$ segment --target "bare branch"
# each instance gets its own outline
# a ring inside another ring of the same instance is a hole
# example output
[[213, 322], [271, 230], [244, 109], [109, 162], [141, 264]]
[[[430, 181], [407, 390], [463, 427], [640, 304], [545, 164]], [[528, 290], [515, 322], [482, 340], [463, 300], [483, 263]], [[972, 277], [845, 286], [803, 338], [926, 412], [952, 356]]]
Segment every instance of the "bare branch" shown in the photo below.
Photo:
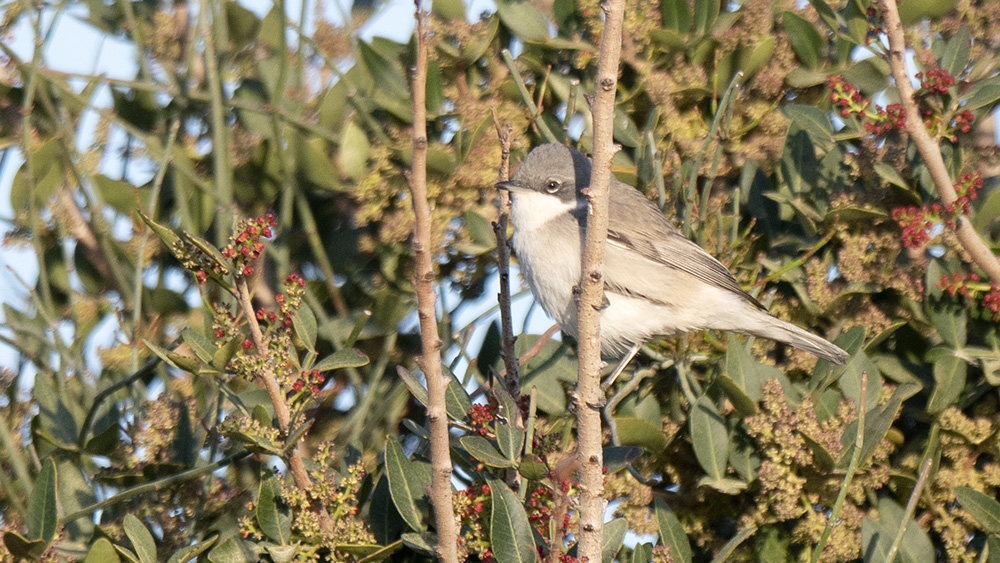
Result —
[[621, 52], [624, 0], [608, 0], [601, 4], [605, 12], [605, 22], [602, 36], [593, 109], [593, 165], [589, 193], [590, 213], [587, 218], [581, 277], [581, 292], [578, 305], [579, 365], [577, 388], [578, 457], [580, 480], [580, 508], [578, 555], [581, 560], [599, 561], [602, 557], [601, 544], [605, 503], [603, 497], [603, 460], [600, 409], [603, 399], [600, 383], [601, 357], [599, 310], [604, 299], [602, 267], [608, 223], [611, 162], [615, 149], [613, 145], [613, 121], [619, 64]]
[[[498, 298], [501, 320], [501, 327], [503, 350], [503, 358], [505, 366], [504, 380], [506, 389], [510, 395], [516, 399], [520, 397], [519, 376], [519, 363], [514, 349], [515, 339], [512, 327], [510, 289], [510, 246], [507, 239], [507, 230], [511, 208], [510, 193], [506, 190], [499, 190], [500, 198], [497, 221], [493, 223], [498, 252], [498, 267], [500, 286]], [[512, 128], [508, 125], [504, 128], [501, 124], [495, 107], [490, 107], [501, 148], [501, 162], [498, 174], [498, 182], [509, 180], [509, 159]]]
[[[881, 4], [886, 33], [889, 41], [888, 58], [893, 77], [906, 113], [906, 128], [926, 165], [942, 201], [946, 206], [954, 204], [957, 199], [957, 195], [937, 143], [929, 136], [920, 116], [919, 109], [914, 98], [914, 91], [905, 67], [905, 40], [902, 25], [895, 0], [881, 0]], [[955, 230], [957, 238], [976, 264], [985, 271], [992, 280], [1000, 282], [1000, 263], [966, 217], [958, 216], [955, 221]]]
[[420, 0], [415, 0], [417, 57], [413, 80], [414, 117], [413, 122], [413, 154], [412, 169], [409, 178], [415, 217], [415, 229], [412, 247], [415, 259], [413, 282], [416, 294], [422, 346], [421, 366], [425, 375], [428, 391], [428, 418], [430, 426], [432, 477], [430, 494], [434, 510], [438, 543], [436, 549], [439, 560], [449, 563], [457, 562], [457, 531], [452, 506], [451, 474], [453, 470], [450, 455], [448, 420], [446, 412], [446, 388], [450, 381], [442, 374], [440, 353], [441, 341], [439, 337], [436, 313], [435, 273], [433, 265], [433, 248], [430, 207], [427, 194], [426, 76], [427, 72], [427, 14], [421, 9]]

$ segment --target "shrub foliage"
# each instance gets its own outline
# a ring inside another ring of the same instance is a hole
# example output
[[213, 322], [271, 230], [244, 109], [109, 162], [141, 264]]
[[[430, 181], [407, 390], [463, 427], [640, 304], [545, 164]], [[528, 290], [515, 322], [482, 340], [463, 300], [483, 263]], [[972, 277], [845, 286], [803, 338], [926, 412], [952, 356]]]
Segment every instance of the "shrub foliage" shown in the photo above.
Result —
[[[31, 29], [38, 48], [26, 59], [4, 44], [0, 132], [13, 212], [5, 242], [38, 266], [33, 280], [9, 274], [1, 337], [18, 359], [0, 378], [0, 559], [116, 561], [338, 561], [425, 560], [436, 542], [428, 490], [426, 399], [419, 367], [409, 242], [414, 225], [406, 179], [412, 157], [410, 75], [416, 44], [360, 37], [374, 6], [359, 1], [334, 25], [317, 2], [290, 16], [281, 1], [262, 17], [236, 2], [7, 2], [0, 31]], [[905, 114], [889, 75], [881, 8], [866, 1], [661, 0], [628, 3], [615, 122], [615, 175], [649, 194], [686, 234], [718, 257], [773, 313], [835, 340], [853, 359], [841, 368], [773, 343], [708, 333], [649, 343], [635, 371], [609, 391], [605, 492], [615, 515], [604, 527], [604, 561], [813, 560], [981, 561], [1000, 553], [1000, 421], [996, 388], [1000, 383], [1000, 287], [973, 263], [953, 229], [967, 220], [995, 253], [1000, 229], [998, 168], [990, 114], [1000, 97], [997, 5], [989, 1], [902, 3], [921, 117], [945, 159], [959, 200], [945, 205], [901, 123]], [[501, 154], [494, 120], [512, 130], [514, 161], [543, 141], [590, 147], [589, 107], [602, 19], [597, 0], [497, 1], [495, 12], [470, 15], [461, 0], [433, 0], [427, 86], [429, 195], [432, 204], [443, 348], [454, 382], [447, 387], [461, 559], [575, 561], [574, 420], [569, 392], [577, 369], [572, 344], [524, 333], [517, 340], [524, 396], [512, 397], [495, 383], [502, 341], [493, 303], [495, 189]], [[130, 80], [62, 72], [42, 56], [62, 18], [76, 18], [133, 51], [139, 72]]]

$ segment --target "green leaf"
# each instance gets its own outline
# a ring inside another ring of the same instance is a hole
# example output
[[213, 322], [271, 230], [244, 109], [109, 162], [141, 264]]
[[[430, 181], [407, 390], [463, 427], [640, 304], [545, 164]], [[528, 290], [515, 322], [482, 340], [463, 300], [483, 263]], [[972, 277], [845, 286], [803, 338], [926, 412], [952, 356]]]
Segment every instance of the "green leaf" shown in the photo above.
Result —
[[193, 350], [200, 360], [206, 364], [210, 364], [217, 349], [215, 345], [207, 338], [202, 334], [188, 327], [182, 329], [181, 336], [184, 342]]
[[864, 402], [866, 412], [871, 410], [877, 405], [882, 385], [882, 379], [877, 367], [868, 357], [863, 350], [858, 350], [851, 358], [838, 380], [841, 391], [845, 398], [853, 400], [856, 406], [861, 402], [861, 391], [862, 373], [868, 373], [867, 393]]
[[429, 465], [425, 463], [417, 463], [408, 459], [396, 438], [391, 437], [387, 440], [384, 453], [386, 472], [389, 482], [390, 494], [399, 513], [410, 528], [416, 531], [426, 531], [425, 511], [428, 506], [427, 493], [431, 484], [431, 474]]
[[207, 558], [213, 563], [257, 563], [260, 558], [261, 546], [234, 536], [223, 542], [210, 551]]
[[476, 435], [468, 435], [459, 438], [459, 442], [466, 451], [473, 457], [488, 467], [502, 468], [515, 467], [515, 463], [500, 453], [497, 449], [490, 441], [483, 437]]
[[292, 318], [293, 327], [295, 334], [302, 342], [308, 351], [315, 352], [315, 347], [317, 335], [317, 324], [316, 317], [308, 306], [303, 303], [301, 307]]
[[131, 514], [127, 514], [124, 519], [123, 526], [125, 532], [132, 544], [138, 558], [141, 563], [157, 563], [156, 546], [155, 541], [152, 535], [146, 527], [138, 518]]
[[696, 33], [701, 34], [705, 34], [712, 28], [719, 16], [722, 2], [719, 0], [694, 0], [694, 28]]
[[202, 541], [192, 545], [186, 546], [176, 552], [168, 559], [167, 563], [183, 563], [198, 556], [212, 546], [218, 538], [218, 536], [214, 536], [205, 541]]
[[956, 498], [961, 505], [975, 520], [984, 530], [992, 534], [1000, 534], [1000, 502], [991, 496], [966, 486], [955, 487]]
[[620, 444], [639, 446], [651, 453], [659, 453], [667, 447], [668, 442], [663, 433], [662, 425], [656, 425], [644, 419], [633, 417], [614, 417]]
[[358, 41], [356, 45], [362, 61], [377, 88], [376, 92], [380, 92], [391, 98], [406, 100], [410, 98], [409, 90], [406, 78], [401, 69], [380, 54], [364, 41]]
[[322, 372], [331, 371], [338, 369], [353, 367], [360, 367], [369, 364], [369, 358], [364, 354], [358, 350], [353, 348], [346, 348], [337, 351], [321, 360], [311, 367]]
[[961, 394], [966, 384], [967, 366], [965, 361], [955, 356], [946, 356], [934, 361], [933, 374], [935, 385], [925, 410], [931, 414], [937, 414], [954, 404]]
[[967, 309], [963, 307], [947, 306], [933, 306], [928, 308], [928, 312], [931, 322], [943, 340], [953, 348], [962, 348], [967, 343], [967, 328], [968, 318]]
[[280, 482], [273, 476], [262, 481], [259, 485], [257, 503], [255, 509], [255, 516], [262, 532], [271, 540], [281, 545], [287, 545], [290, 539], [291, 519], [290, 513], [281, 500]]
[[91, 547], [83, 563], [119, 563], [120, 559], [112, 543], [107, 538], [101, 537]]
[[422, 405], [426, 407], [428, 404], [428, 393], [426, 389], [420, 382], [412, 372], [401, 366], [397, 366], [397, 373], [401, 380], [414, 398]]
[[446, 410], [449, 417], [454, 420], [460, 421], [465, 420], [472, 405], [470, 398], [459, 380], [454, 377], [443, 365], [442, 367], [448, 380], [445, 390], [446, 398]]
[[466, 229], [474, 246], [483, 249], [484, 252], [489, 251], [496, 247], [496, 241], [493, 228], [490, 222], [480, 214], [473, 210], [467, 210], [463, 216]]
[[357, 182], [364, 177], [368, 169], [368, 160], [370, 152], [370, 144], [366, 133], [352, 120], [347, 120], [341, 133], [339, 148], [336, 159], [341, 172]]
[[601, 548], [603, 563], [611, 563], [618, 552], [621, 548], [626, 532], [628, 528], [628, 524], [625, 518], [616, 518], [604, 524]]
[[525, 437], [525, 431], [515, 426], [513, 421], [509, 419], [505, 422], [497, 422], [495, 425], [495, 431], [500, 451], [509, 461], [512, 465], [516, 465], [519, 460]]
[[149, 188], [141, 190], [130, 183], [120, 180], [114, 180], [102, 174], [96, 174], [91, 177], [95, 189], [103, 202], [125, 216], [131, 216], [134, 211], [148, 207], [149, 193]]
[[[862, 547], [866, 556], [865, 560], [873, 563], [885, 561], [890, 548], [902, 525], [905, 514], [902, 508], [893, 500], [886, 498], [880, 498], [878, 504], [878, 521], [866, 516], [862, 523]], [[909, 563], [935, 563], [934, 546], [915, 520], [909, 519], [899, 549], [897, 560]]]
[[55, 536], [58, 524], [57, 508], [58, 474], [54, 460], [50, 457], [45, 459], [28, 499], [27, 537], [31, 540], [42, 540], [46, 546], [52, 541]]
[[10, 553], [16, 557], [33, 561], [38, 559], [46, 549], [46, 542], [40, 539], [30, 540], [16, 532], [5, 532], [3, 538], [5, 546]]
[[466, 15], [466, 10], [462, 0], [433, 0], [431, 10], [433, 14], [446, 20], [464, 20]]
[[489, 526], [489, 535], [494, 558], [499, 563], [533, 563], [536, 559], [536, 553], [532, 530], [526, 513], [518, 495], [512, 491], [501, 480], [487, 476], [487, 483], [490, 487], [491, 507]]
[[544, 42], [549, 39], [548, 25], [542, 13], [527, 1], [519, 1], [501, 0], [496, 3], [497, 11], [501, 21], [518, 39], [527, 42]]
[[994, 104], [1000, 97], [1000, 75], [977, 81], [965, 94], [963, 108], [971, 111]]
[[883, 162], [876, 162], [873, 167], [876, 173], [884, 180], [888, 183], [909, 191], [909, 186], [893, 166]]
[[963, 26], [956, 31], [954, 36], [949, 40], [939, 63], [939, 67], [949, 73], [952, 77], [959, 78], [962, 74], [969, 60], [971, 43], [971, 32], [967, 26]]
[[691, 12], [687, 0], [662, 0], [660, 3], [662, 22], [664, 27], [669, 28], [684, 33], [688, 32], [691, 27]]
[[819, 65], [821, 58], [821, 51], [823, 44], [823, 39], [812, 23], [793, 12], [785, 11], [782, 15], [782, 22], [790, 43], [797, 56], [807, 68], [814, 69]]
[[675, 562], [690, 563], [692, 559], [692, 550], [688, 539], [680, 522], [673, 511], [665, 501], [658, 497], [654, 497], [654, 509], [660, 541], [661, 544], [669, 548]]
[[833, 133], [833, 127], [828, 114], [816, 107], [801, 104], [789, 103], [780, 108], [787, 118], [808, 134], [810, 139], [818, 146], [828, 148], [832, 146]]
[[[740, 412], [746, 416], [756, 412], [756, 403], [760, 400], [763, 381], [761, 377], [763, 375], [758, 368], [759, 364], [752, 359], [745, 348], [734, 335], [730, 334], [728, 340], [725, 365], [726, 369], [724, 378], [729, 380], [723, 383], [724, 389], [728, 389], [727, 394]], [[734, 387], [739, 393], [732, 392]]]
[[692, 445], [699, 463], [710, 479], [721, 480], [725, 475], [727, 463], [728, 439], [724, 420], [711, 400], [708, 396], [701, 396], [691, 408], [690, 421], [690, 429]]
[[385, 545], [397, 539], [404, 527], [403, 520], [392, 501], [387, 476], [383, 473], [376, 485], [368, 503], [369, 511], [368, 520], [375, 538], [379, 543]]
[[520, 475], [524, 478], [529, 480], [538, 481], [547, 477], [549, 473], [549, 469], [545, 462], [537, 454], [531, 453], [522, 456], [517, 468]]

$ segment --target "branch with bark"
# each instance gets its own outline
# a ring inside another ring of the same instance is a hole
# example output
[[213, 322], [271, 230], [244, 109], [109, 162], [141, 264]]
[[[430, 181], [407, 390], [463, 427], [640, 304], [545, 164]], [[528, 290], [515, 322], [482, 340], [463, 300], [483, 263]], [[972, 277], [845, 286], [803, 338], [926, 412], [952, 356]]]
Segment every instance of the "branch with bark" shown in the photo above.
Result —
[[[885, 29], [889, 44], [888, 60], [900, 99], [906, 114], [905, 127], [926, 165], [941, 199], [946, 206], [954, 204], [958, 197], [937, 143], [929, 135], [921, 118], [905, 63], [905, 54], [906, 48], [903, 28], [895, 0], [881, 0], [881, 6]], [[978, 266], [983, 269], [992, 280], [1000, 282], [1000, 262], [977, 232], [966, 216], [956, 216], [955, 221], [955, 231], [957, 239]]]
[[600, 308], [604, 298], [604, 285], [602, 269], [608, 225], [611, 161], [616, 150], [613, 144], [613, 121], [623, 28], [624, 0], [609, 0], [601, 4], [605, 12], [605, 21], [601, 42], [593, 107], [593, 162], [591, 182], [587, 195], [591, 210], [587, 218], [578, 307], [579, 367], [576, 394], [577, 404], [578, 456], [580, 481], [578, 554], [581, 560], [598, 561], [602, 559], [601, 544], [605, 506], [603, 495], [603, 451], [600, 406], [604, 401], [600, 384], [601, 356], [600, 333]]
[[415, 217], [415, 223], [412, 249], [415, 260], [414, 288], [416, 293], [422, 348], [422, 354], [418, 362], [425, 375], [428, 392], [428, 419], [430, 427], [432, 478], [430, 496], [434, 510], [437, 536], [437, 555], [440, 561], [457, 562], [457, 531], [452, 502], [451, 478], [453, 470], [450, 453], [448, 420], [446, 410], [446, 388], [449, 382], [441, 368], [440, 350], [442, 343], [439, 336], [436, 314], [435, 270], [433, 264], [433, 244], [431, 224], [431, 213], [427, 192], [427, 145], [426, 86], [428, 46], [427, 13], [422, 10], [420, 0], [415, 0], [417, 56], [413, 79], [413, 160], [409, 180]]
[[[516, 338], [513, 334], [511, 311], [510, 275], [510, 248], [507, 238], [507, 232], [511, 208], [510, 193], [506, 190], [499, 190], [500, 197], [497, 221], [492, 224], [498, 251], [498, 268], [500, 291], [498, 298], [501, 320], [502, 354], [505, 367], [504, 380], [506, 391], [517, 400], [520, 396], [519, 373], [519, 366], [514, 347]], [[496, 108], [492, 106], [491, 110], [501, 148], [501, 161], [498, 173], [498, 182], [508, 181], [509, 177], [509, 167], [510, 147], [512, 130], [510, 126], [502, 127]]]

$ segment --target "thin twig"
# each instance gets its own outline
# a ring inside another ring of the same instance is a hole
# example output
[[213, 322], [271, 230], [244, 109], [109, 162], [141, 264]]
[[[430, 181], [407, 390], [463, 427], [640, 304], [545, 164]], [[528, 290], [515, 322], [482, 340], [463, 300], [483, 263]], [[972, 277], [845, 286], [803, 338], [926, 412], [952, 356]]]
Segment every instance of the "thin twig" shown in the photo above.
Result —
[[412, 91], [414, 108], [413, 127], [413, 156], [411, 173], [409, 177], [415, 220], [412, 248], [416, 264], [413, 283], [416, 294], [422, 346], [422, 354], [419, 363], [424, 372], [428, 390], [428, 403], [427, 416], [430, 427], [432, 478], [430, 492], [435, 518], [437, 537], [436, 551], [439, 560], [448, 563], [457, 562], [457, 531], [452, 505], [451, 477], [453, 470], [450, 454], [448, 419], [446, 411], [446, 388], [450, 381], [442, 374], [440, 350], [442, 343], [439, 335], [436, 314], [435, 274], [433, 260], [434, 251], [427, 188], [427, 133], [426, 100], [428, 20], [419, 0], [415, 0], [416, 36], [417, 52]]
[[603, 446], [600, 407], [604, 399], [600, 384], [601, 368], [600, 309], [604, 299], [603, 258], [609, 218], [609, 201], [612, 158], [616, 150], [613, 144], [613, 124], [623, 28], [624, 0], [608, 0], [601, 5], [605, 15], [596, 80], [596, 91], [592, 109], [593, 125], [593, 161], [590, 185], [586, 193], [591, 208], [586, 221], [578, 309], [579, 361], [576, 393], [577, 401], [578, 458], [580, 476], [578, 556], [580, 560], [598, 561], [602, 559], [602, 535], [605, 506], [603, 495]]
[[[249, 327], [255, 350], [265, 359], [259, 375], [272, 402], [281, 432], [285, 436], [289, 436], [291, 421], [290, 410], [284, 393], [277, 382], [271, 361], [269, 361], [266, 344], [254, 311], [246, 279], [242, 277], [237, 280], [237, 300]], [[310, 489], [313, 483], [306, 470], [299, 443], [291, 447], [288, 460], [293, 479], [299, 488]], [[316, 505], [315, 508], [319, 518], [321, 529], [325, 532], [332, 531], [333, 523], [324, 506]]]
[[[957, 194], [938, 145], [929, 135], [923, 123], [914, 95], [914, 91], [905, 67], [905, 40], [896, 0], [881, 0], [882, 13], [889, 45], [888, 60], [900, 99], [905, 109], [905, 117], [906, 129], [920, 154], [933, 180], [939, 196], [946, 206], [953, 205], [957, 199]], [[973, 260], [994, 281], [1000, 281], [1000, 262], [976, 231], [967, 217], [960, 215], [955, 218], [955, 231], [957, 239]]]
[[833, 530], [834, 525], [838, 522], [842, 508], [847, 496], [848, 490], [860, 463], [864, 441], [865, 419], [866, 410], [865, 406], [867, 394], [868, 376], [867, 372], [862, 372], [861, 388], [858, 403], [858, 424], [854, 450], [840, 490], [823, 532], [817, 545], [812, 554], [811, 563], [817, 563]]
[[885, 563], [893, 563], [893, 562], [901, 544], [909, 523], [912, 519], [918, 502], [929, 475], [933, 460], [932, 458], [928, 457], [923, 464], [918, 478], [909, 499], [895, 538], [885, 559]]
[[[499, 190], [500, 196], [497, 222], [492, 223], [497, 246], [497, 255], [500, 290], [498, 300], [500, 308], [503, 357], [505, 367], [504, 380], [507, 391], [514, 398], [520, 397], [519, 376], [519, 367], [514, 348], [516, 338], [513, 334], [511, 308], [510, 279], [510, 248], [507, 238], [507, 230], [511, 209], [510, 193], [506, 190]], [[501, 148], [501, 160], [497, 181], [502, 182], [509, 180], [509, 159], [512, 128], [508, 125], [504, 128], [501, 124], [495, 107], [490, 107]]]

